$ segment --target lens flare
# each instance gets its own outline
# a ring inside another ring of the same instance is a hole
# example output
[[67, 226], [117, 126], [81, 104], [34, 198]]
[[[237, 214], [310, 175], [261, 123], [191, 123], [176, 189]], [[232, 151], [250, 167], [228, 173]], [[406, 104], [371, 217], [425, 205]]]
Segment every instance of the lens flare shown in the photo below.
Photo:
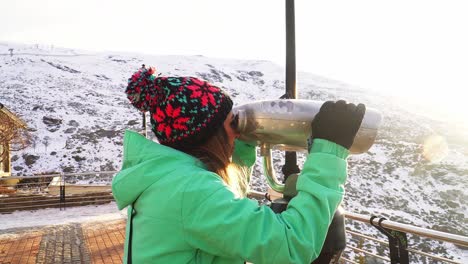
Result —
[[441, 161], [447, 156], [449, 149], [446, 141], [444, 137], [437, 135], [431, 135], [424, 141], [422, 154], [424, 158], [431, 162], [436, 163]]

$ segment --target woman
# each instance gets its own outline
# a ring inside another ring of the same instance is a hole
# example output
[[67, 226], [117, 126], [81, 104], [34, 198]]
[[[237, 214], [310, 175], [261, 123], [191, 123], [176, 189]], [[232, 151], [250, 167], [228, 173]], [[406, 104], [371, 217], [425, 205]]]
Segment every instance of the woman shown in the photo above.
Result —
[[127, 131], [124, 138], [124, 157], [122, 171], [113, 179], [113, 193], [120, 210], [129, 206], [125, 247], [125, 263], [242, 263], [246, 261], [254, 263], [309, 263], [318, 256], [326, 236], [327, 230], [335, 211], [343, 196], [346, 177], [346, 157], [364, 115], [365, 107], [347, 104], [343, 101], [325, 103], [312, 124], [314, 135], [310, 152], [297, 183], [298, 195], [290, 201], [286, 211], [276, 215], [270, 208], [243, 197], [246, 191], [245, 182], [249, 179], [241, 173], [255, 163], [255, 147], [237, 140], [236, 119], [231, 113], [232, 101], [221, 89], [201, 80], [191, 77], [155, 77], [153, 68], [147, 69], [143, 68], [130, 77], [126, 92], [131, 103], [140, 110], [150, 112], [152, 128], [160, 144], [148, 140], [136, 133]]

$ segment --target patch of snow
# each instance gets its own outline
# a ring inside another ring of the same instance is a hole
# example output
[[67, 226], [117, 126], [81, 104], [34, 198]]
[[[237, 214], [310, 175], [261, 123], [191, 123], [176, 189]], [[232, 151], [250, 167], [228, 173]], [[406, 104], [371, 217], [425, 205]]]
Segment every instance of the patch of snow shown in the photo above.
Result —
[[34, 227], [50, 225], [57, 225], [70, 223], [94, 221], [107, 221], [127, 218], [127, 210], [125, 209], [119, 211], [115, 202], [112, 202], [104, 205], [92, 205], [76, 207], [69, 207], [64, 210], [60, 210], [59, 208], [49, 208], [30, 211], [16, 211], [10, 214], [1, 214], [0, 218], [3, 222], [0, 226], [0, 230], [10, 229], [15, 228]]

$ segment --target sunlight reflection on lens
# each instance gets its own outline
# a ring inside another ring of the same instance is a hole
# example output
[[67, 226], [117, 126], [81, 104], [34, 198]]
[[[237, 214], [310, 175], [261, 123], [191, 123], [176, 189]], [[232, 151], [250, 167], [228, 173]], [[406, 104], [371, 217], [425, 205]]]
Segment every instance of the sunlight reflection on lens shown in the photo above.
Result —
[[448, 152], [448, 146], [446, 140], [442, 136], [436, 135], [432, 135], [427, 138], [426, 139], [423, 145], [423, 151], [422, 156], [429, 161], [434, 163], [439, 162], [445, 158], [447, 156]]

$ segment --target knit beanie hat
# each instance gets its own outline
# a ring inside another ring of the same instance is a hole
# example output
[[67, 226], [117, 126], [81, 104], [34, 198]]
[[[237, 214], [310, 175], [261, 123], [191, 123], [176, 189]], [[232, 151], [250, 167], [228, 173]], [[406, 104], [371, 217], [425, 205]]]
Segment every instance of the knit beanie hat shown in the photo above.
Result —
[[160, 143], [174, 147], [182, 147], [188, 145], [199, 145], [203, 143], [221, 127], [224, 121], [231, 110], [233, 103], [230, 97], [219, 88], [205, 81], [192, 77], [156, 77], [154, 67], [147, 68], [143, 67], [128, 79], [128, 85], [126, 89], [127, 96], [133, 106], [143, 112], [150, 111], [152, 130]]

